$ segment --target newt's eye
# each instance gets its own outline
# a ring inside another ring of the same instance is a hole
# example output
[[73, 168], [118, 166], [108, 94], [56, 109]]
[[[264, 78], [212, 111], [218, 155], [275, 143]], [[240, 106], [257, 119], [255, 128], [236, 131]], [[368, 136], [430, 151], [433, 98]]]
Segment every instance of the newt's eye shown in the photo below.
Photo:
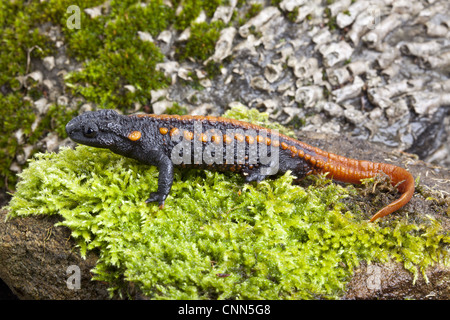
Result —
[[84, 127], [84, 136], [90, 138], [96, 137], [98, 129], [96, 125], [92, 123], [93, 124], [89, 124]]

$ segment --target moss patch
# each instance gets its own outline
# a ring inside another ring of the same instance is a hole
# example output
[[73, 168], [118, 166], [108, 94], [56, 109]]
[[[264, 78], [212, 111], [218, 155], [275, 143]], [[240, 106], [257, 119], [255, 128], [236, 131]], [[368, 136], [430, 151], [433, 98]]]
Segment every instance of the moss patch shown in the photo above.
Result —
[[[154, 39], [164, 30], [173, 29], [180, 31], [192, 26], [192, 35], [184, 45], [181, 59], [194, 58], [200, 62], [213, 52], [220, 31], [225, 25], [220, 22], [195, 24], [194, 21], [203, 10], [210, 21], [218, 5], [226, 4], [225, 0], [206, 1], [194, 0], [173, 0], [168, 2], [161, 0], [143, 1], [133, 0], [121, 1], [111, 0], [105, 6], [105, 0], [80, 0], [75, 3], [70, 0], [50, 0], [48, 1], [1, 1], [0, 6], [0, 37], [2, 41], [0, 48], [0, 139], [0, 187], [8, 186], [13, 189], [18, 177], [9, 169], [15, 157], [22, 152], [24, 144], [33, 144], [50, 131], [56, 131], [63, 139], [65, 136], [64, 125], [68, 117], [75, 113], [83, 102], [71, 104], [70, 108], [53, 104], [51, 112], [41, 117], [33, 107], [33, 102], [48, 95], [48, 91], [42, 83], [33, 83], [26, 88], [20, 84], [18, 78], [36, 70], [40, 63], [34, 63], [47, 56], [55, 56], [57, 52], [56, 43], [48, 37], [50, 27], [56, 27], [61, 33], [61, 40], [68, 56], [73, 60], [70, 64], [79, 63], [81, 68], [67, 74], [60, 84], [65, 95], [105, 107], [116, 108], [126, 112], [135, 103], [145, 106], [151, 105], [151, 91], [168, 86], [170, 82], [162, 72], [156, 70], [155, 65], [165, 58], [154, 42], [143, 40], [139, 37], [139, 32], [149, 33]], [[80, 29], [72, 28], [66, 24], [75, 11], [67, 11], [70, 5], [78, 5], [80, 17]], [[103, 5], [100, 15], [93, 18], [88, 15], [85, 9]], [[206, 69], [211, 76], [217, 72], [212, 64]], [[15, 134], [20, 128], [23, 136], [17, 139]], [[46, 79], [46, 70], [40, 70]]]
[[[38, 154], [22, 174], [17, 190], [8, 208], [10, 218], [31, 215], [62, 215], [63, 221], [59, 224], [69, 227], [83, 254], [90, 250], [99, 250], [99, 260], [93, 272], [97, 280], [109, 281], [112, 292], [126, 294], [123, 280], [135, 283], [144, 294], [153, 299], [290, 299], [337, 298], [342, 295], [353, 270], [362, 261], [374, 262], [399, 261], [417, 276], [433, 263], [449, 263], [448, 250], [449, 234], [444, 232], [439, 221], [427, 216], [421, 224], [410, 224], [404, 219], [393, 219], [381, 224], [368, 223], [357, 209], [350, 210], [344, 203], [356, 194], [354, 186], [345, 187], [329, 182], [324, 176], [312, 177], [312, 184], [307, 187], [292, 184], [293, 177], [288, 173], [277, 179], [264, 181], [258, 184], [244, 184], [241, 176], [194, 170], [176, 170], [173, 187], [163, 210], [159, 210], [156, 204], [144, 204], [150, 192], [157, 189], [157, 168], [143, 165], [105, 150], [79, 146], [74, 150], [66, 148], [58, 154]], [[242, 119], [245, 114], [242, 107], [228, 113], [240, 114]], [[264, 115], [255, 115], [258, 119], [264, 121]]]
[[192, 25], [190, 38], [185, 46], [179, 49], [180, 59], [184, 60], [190, 57], [195, 59], [198, 61], [203, 61], [205, 60], [214, 53], [215, 45], [220, 35], [220, 30], [224, 28], [224, 23], [220, 21], [216, 21], [209, 24], [205, 22], [200, 23], [196, 23]]
[[[163, 73], [155, 70], [156, 64], [163, 61], [163, 56], [158, 47], [152, 42], [139, 39], [138, 32], [145, 32], [155, 36], [168, 27], [173, 18], [173, 12], [160, 1], [153, 1], [145, 6], [141, 6], [140, 3], [127, 3], [112, 1], [111, 6], [111, 13], [92, 19], [83, 13], [83, 20], [88, 26], [80, 29], [66, 30], [69, 42], [69, 46], [76, 57], [83, 57], [87, 59], [82, 70], [69, 74], [66, 78], [66, 84], [73, 89], [73, 94], [80, 94], [85, 98], [104, 107], [111, 107], [122, 106], [126, 108], [133, 102], [138, 102], [142, 104], [149, 104], [151, 97], [150, 90], [161, 88], [169, 84]], [[135, 90], [127, 90], [124, 86], [132, 86]], [[89, 40], [93, 37], [93, 41]]]
[[[9, 169], [15, 155], [21, 152], [23, 143], [26, 143], [33, 134], [31, 127], [36, 118], [32, 106], [32, 101], [24, 99], [28, 92], [22, 86], [17, 77], [29, 72], [29, 61], [34, 58], [42, 58], [51, 51], [51, 46], [45, 37], [40, 34], [33, 20], [36, 14], [36, 3], [27, 5], [19, 1], [0, 1], [0, 37], [1, 41], [0, 52], [0, 167], [0, 187], [5, 186], [5, 180], [11, 185], [15, 184], [16, 178]], [[30, 95], [37, 99], [42, 95], [39, 84], [30, 83]], [[17, 140], [17, 132], [21, 129], [22, 137]]]
[[239, 120], [255, 124], [260, 126], [279, 131], [280, 133], [291, 137], [295, 137], [295, 133], [293, 131], [278, 123], [273, 122], [269, 120], [269, 114], [265, 112], [260, 112], [255, 109], [250, 109], [245, 106], [241, 104], [237, 104], [239, 105], [234, 106], [229, 110], [224, 113], [223, 117], [228, 118]]

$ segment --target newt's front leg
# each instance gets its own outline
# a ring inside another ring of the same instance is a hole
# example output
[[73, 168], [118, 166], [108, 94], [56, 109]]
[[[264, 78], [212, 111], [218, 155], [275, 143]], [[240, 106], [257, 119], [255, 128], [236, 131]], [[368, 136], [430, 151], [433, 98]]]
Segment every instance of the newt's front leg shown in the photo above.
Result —
[[174, 174], [174, 169], [173, 164], [169, 157], [161, 153], [158, 158], [152, 159], [151, 164], [157, 166], [159, 171], [158, 184], [158, 190], [151, 193], [149, 198], [144, 202], [148, 203], [153, 202], [158, 202], [160, 209], [164, 207], [165, 200], [170, 192], [172, 186]]

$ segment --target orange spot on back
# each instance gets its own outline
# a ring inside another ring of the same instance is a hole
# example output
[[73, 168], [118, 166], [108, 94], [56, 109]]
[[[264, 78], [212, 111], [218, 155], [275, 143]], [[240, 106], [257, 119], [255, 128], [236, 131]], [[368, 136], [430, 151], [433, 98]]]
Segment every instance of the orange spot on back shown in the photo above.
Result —
[[223, 139], [226, 143], [227, 144], [231, 144], [232, 140], [232, 138], [225, 134], [223, 135]]
[[170, 136], [172, 137], [174, 135], [178, 135], [179, 133], [179, 129], [177, 128], [172, 128], [170, 131]]
[[258, 143], [263, 143], [264, 142], [264, 138], [260, 135], [258, 135], [257, 134], [256, 139]]
[[222, 141], [222, 137], [220, 135], [216, 134], [214, 134], [213, 136], [212, 134], [211, 141], [217, 144], [220, 144]]
[[142, 134], [141, 133], [140, 131], [133, 131], [128, 135], [128, 139], [132, 141], [136, 141], [140, 139]]
[[208, 140], [207, 134], [203, 133], [201, 133], [199, 137], [199, 140], [204, 143], [206, 143]]
[[189, 131], [184, 131], [184, 138], [187, 140], [192, 140], [194, 135], [193, 132]]
[[320, 159], [317, 159], [316, 166], [316, 167], [321, 168], [324, 166], [324, 162]]
[[304, 156], [305, 155], [303, 150], [301, 148], [298, 152], [299, 157], [303, 158]]
[[235, 134], [235, 139], [239, 141], [239, 142], [243, 142], [244, 140], [245, 139], [243, 135], [239, 134]]

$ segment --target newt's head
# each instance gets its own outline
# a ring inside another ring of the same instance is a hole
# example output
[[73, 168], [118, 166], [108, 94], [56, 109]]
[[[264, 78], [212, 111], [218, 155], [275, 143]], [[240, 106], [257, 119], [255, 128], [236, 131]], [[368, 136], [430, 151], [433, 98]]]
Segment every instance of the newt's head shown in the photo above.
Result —
[[78, 143], [90, 146], [102, 148], [110, 148], [118, 143], [118, 139], [120, 139], [122, 129], [121, 120], [124, 116], [119, 115], [116, 111], [107, 109], [100, 110], [91, 112], [87, 112], [76, 117], [66, 124], [66, 131], [69, 137], [74, 141]]

